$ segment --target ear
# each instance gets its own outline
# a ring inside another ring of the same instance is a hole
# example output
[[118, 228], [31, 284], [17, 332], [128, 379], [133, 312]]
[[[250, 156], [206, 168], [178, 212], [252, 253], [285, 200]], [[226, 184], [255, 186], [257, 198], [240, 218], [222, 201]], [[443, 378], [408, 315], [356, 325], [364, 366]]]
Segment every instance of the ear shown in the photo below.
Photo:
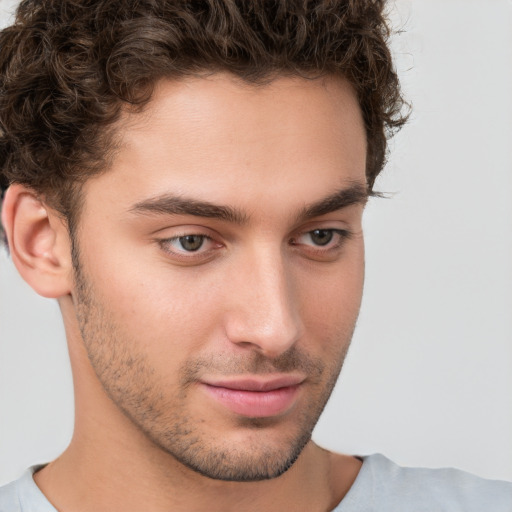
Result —
[[63, 219], [52, 209], [47, 206], [31, 188], [18, 184], [13, 184], [7, 189], [2, 206], [2, 220], [6, 234], [12, 259], [21, 276], [36, 292], [45, 297], [52, 298], [58, 298], [70, 293], [72, 282], [71, 246], [66, 225]]

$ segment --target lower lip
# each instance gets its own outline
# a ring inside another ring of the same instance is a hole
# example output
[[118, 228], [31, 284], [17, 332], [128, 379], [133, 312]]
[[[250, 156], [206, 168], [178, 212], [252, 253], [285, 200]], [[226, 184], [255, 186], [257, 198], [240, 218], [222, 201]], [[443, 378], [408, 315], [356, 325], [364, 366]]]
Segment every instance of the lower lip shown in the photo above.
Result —
[[233, 389], [222, 387], [217, 387], [205, 384], [204, 387], [213, 398], [233, 412], [240, 415], [253, 418], [260, 418], [276, 416], [284, 413], [290, 409], [294, 403], [299, 389], [299, 385], [280, 388], [279, 389], [264, 391], [250, 391]]

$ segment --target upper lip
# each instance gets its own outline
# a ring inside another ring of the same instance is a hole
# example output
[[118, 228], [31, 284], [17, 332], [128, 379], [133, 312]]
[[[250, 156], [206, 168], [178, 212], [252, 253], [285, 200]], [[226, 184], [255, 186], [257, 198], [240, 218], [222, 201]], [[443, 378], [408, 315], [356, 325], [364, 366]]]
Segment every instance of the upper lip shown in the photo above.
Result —
[[208, 379], [203, 381], [204, 384], [211, 386], [244, 391], [258, 391], [262, 392], [275, 390], [277, 389], [299, 385], [306, 379], [302, 376], [286, 375], [282, 376], [263, 377], [261, 376], [243, 377], [223, 379]]

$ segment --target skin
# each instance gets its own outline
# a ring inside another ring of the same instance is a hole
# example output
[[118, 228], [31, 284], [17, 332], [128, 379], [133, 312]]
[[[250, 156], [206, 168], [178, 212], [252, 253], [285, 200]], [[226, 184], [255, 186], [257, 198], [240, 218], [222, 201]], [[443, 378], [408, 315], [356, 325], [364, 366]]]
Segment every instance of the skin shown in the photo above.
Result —
[[[210, 77], [160, 82], [144, 114], [125, 114], [118, 127], [120, 145], [109, 170], [85, 182], [79, 227], [72, 242], [62, 219], [30, 190], [16, 184], [9, 189], [4, 204], [4, 220], [14, 261], [24, 278], [42, 295], [59, 299], [67, 334], [75, 388], [75, 433], [67, 451], [35, 475], [35, 482], [59, 511], [207, 510], [330, 510], [342, 499], [357, 475], [361, 463], [356, 458], [328, 453], [310, 441], [310, 434], [334, 386], [351, 339], [360, 304], [364, 273], [364, 250], [361, 222], [365, 199], [365, 132], [356, 96], [347, 82], [332, 77], [313, 80], [281, 77], [264, 86], [248, 85], [222, 73]], [[242, 378], [265, 379], [279, 375], [300, 380], [289, 406], [272, 417], [237, 414], [211, 397], [207, 384], [218, 379]], [[192, 200], [220, 206], [230, 214], [213, 216], [205, 208], [192, 214], [176, 210], [176, 197], [190, 206]], [[338, 191], [351, 191], [353, 200], [330, 212], [310, 209]], [[73, 242], [79, 256], [71, 259]]]

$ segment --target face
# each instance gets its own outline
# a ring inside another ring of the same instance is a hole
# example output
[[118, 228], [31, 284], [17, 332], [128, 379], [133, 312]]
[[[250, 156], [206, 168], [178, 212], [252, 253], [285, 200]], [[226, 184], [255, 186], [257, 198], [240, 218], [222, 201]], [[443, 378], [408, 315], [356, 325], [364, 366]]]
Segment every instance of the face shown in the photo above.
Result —
[[230, 76], [222, 75], [160, 83], [148, 108], [143, 114], [126, 114], [120, 125], [120, 146], [110, 171], [89, 180], [84, 187], [84, 205], [75, 239], [78, 254], [75, 261], [76, 283], [73, 295], [81, 338], [97, 378], [117, 408], [156, 446], [196, 472], [216, 479], [245, 481], [276, 477], [290, 467], [303, 449], [337, 379], [354, 328], [362, 292], [364, 260], [361, 218], [366, 195], [365, 174], [365, 133], [355, 94], [341, 79], [314, 80], [279, 78], [265, 86], [244, 85]]

